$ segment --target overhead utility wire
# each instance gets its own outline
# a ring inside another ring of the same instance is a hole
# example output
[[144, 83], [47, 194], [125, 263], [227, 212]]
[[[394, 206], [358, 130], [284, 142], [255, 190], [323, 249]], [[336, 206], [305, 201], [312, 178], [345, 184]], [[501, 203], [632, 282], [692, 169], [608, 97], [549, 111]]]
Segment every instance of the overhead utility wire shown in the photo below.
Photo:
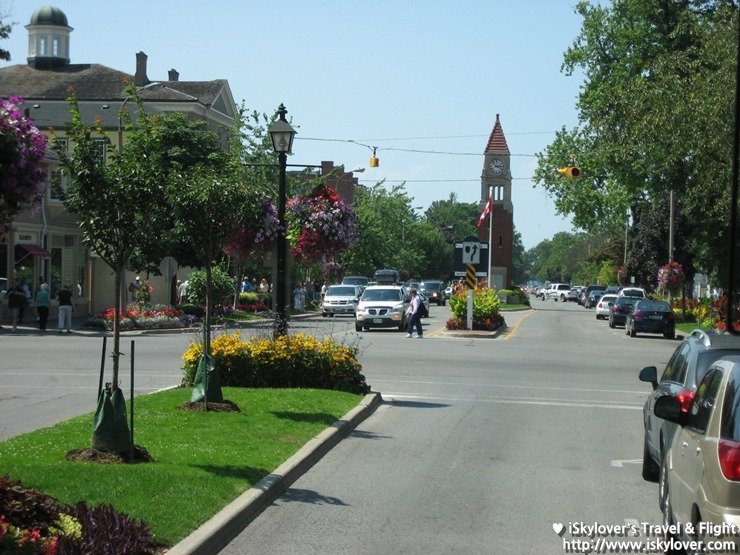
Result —
[[[387, 151], [394, 151], [431, 154], [437, 154], [459, 156], [481, 156], [480, 152], [473, 153], [463, 152], [456, 152], [432, 150], [413, 149], [389, 147], [383, 147], [382, 150]], [[329, 139], [305, 137], [300, 140], [308, 140], [330, 142], [346, 142], [360, 145], [375, 151], [378, 147], [372, 147], [354, 140], [344, 139]], [[537, 155], [533, 154], [510, 154], [510, 156], [525, 157], [533, 157]], [[387, 139], [391, 141], [396, 139]]]

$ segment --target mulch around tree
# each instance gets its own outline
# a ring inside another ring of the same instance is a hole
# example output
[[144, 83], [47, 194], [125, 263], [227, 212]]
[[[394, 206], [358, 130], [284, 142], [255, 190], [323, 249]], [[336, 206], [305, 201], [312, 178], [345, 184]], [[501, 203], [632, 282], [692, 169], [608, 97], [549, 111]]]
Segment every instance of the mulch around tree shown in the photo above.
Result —
[[65, 457], [65, 460], [77, 462], [95, 462], [103, 464], [110, 464], [133, 463], [154, 462], [153, 458], [144, 447], [135, 445], [133, 451], [133, 456], [129, 453], [118, 454], [100, 451], [92, 448], [77, 449], [69, 451]]
[[234, 403], [228, 400], [224, 400], [221, 402], [188, 402], [184, 403], [180, 406], [180, 410], [199, 411], [203, 412], [207, 411], [220, 412], [241, 412], [238, 406]]

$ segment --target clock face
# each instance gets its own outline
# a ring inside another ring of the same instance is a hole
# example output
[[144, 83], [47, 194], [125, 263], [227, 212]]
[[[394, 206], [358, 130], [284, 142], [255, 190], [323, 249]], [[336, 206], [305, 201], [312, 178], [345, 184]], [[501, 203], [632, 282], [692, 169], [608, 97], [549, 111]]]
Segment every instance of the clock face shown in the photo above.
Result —
[[504, 169], [504, 164], [502, 160], [498, 159], [494, 159], [491, 163], [490, 165], [490, 169], [492, 173], [497, 174], [502, 174]]

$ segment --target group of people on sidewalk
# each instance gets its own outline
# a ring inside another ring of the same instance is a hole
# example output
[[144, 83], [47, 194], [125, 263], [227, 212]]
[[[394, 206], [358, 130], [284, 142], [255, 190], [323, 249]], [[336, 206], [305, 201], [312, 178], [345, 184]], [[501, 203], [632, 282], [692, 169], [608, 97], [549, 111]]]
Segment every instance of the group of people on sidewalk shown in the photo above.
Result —
[[[19, 284], [17, 280], [13, 280], [6, 294], [12, 325], [11, 333], [17, 333], [18, 324], [22, 323], [24, 308], [29, 307], [32, 317], [35, 310], [37, 323], [40, 331], [45, 332], [47, 328], [50, 306], [51, 296], [48, 285], [41, 277], [34, 303], [27, 283]], [[68, 284], [66, 282], [56, 294], [59, 302], [58, 313], [58, 333], [71, 332], [73, 305], [72, 301], [73, 295]]]

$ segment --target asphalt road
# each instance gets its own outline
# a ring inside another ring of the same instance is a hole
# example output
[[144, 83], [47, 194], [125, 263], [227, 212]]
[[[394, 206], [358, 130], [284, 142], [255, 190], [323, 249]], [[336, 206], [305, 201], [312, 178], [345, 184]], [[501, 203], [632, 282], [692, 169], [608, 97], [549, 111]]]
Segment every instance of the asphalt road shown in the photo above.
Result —
[[[572, 304], [533, 300], [534, 311], [506, 314], [508, 330], [495, 339], [453, 338], [442, 332], [449, 308], [431, 306], [431, 317], [424, 320], [425, 340], [407, 339], [403, 333], [383, 330], [355, 333], [352, 319], [315, 317], [293, 321], [293, 329], [358, 344], [367, 381], [386, 401], [378, 410], [291, 487], [221, 552], [226, 553], [547, 553], [582, 552], [577, 529], [580, 523], [612, 527], [612, 539], [623, 540], [627, 526], [640, 532], [637, 540], [645, 542], [644, 526], [661, 522], [656, 485], [644, 482], [639, 474], [642, 451], [641, 408], [649, 387], [636, 379], [639, 371], [645, 365], [664, 365], [677, 343], [658, 336], [631, 338], [595, 319], [594, 312]], [[94, 410], [101, 357], [102, 334], [40, 335], [30, 330], [25, 333], [0, 335], [0, 440]], [[127, 357], [134, 339], [137, 395], [180, 383], [180, 357], [192, 334], [128, 334], [121, 345]], [[128, 367], [125, 361], [121, 376], [127, 391]], [[106, 380], [110, 373], [110, 361], [106, 361]]]
[[[223, 554], [354, 553], [547, 553], [581, 552], [601, 540], [656, 540], [646, 526], [661, 524], [656, 485], [641, 480], [642, 433], [641, 410], [649, 386], [638, 381], [637, 374], [644, 365], [664, 365], [678, 342], [656, 337], [630, 338], [575, 304], [533, 301], [536, 311], [507, 315], [509, 330], [496, 339], [451, 338], [440, 332], [448, 310], [432, 306], [432, 317], [425, 322], [425, 340], [406, 339], [402, 333], [381, 331], [356, 334], [337, 319], [330, 330], [335, 336], [355, 337], [363, 350], [362, 362], [369, 382], [384, 395], [385, 404], [298, 481], [223, 550]], [[601, 535], [591, 538], [578, 536], [580, 525], [601, 525]]]

